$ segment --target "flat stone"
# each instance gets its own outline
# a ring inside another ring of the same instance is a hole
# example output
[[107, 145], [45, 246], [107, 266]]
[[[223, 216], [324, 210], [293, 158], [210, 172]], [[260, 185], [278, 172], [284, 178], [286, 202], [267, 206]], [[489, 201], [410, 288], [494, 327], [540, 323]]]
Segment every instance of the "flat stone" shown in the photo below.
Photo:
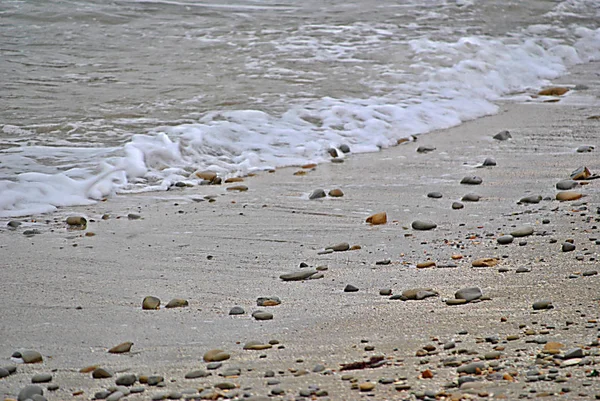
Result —
[[451, 206], [452, 209], [456, 210], [463, 209], [464, 207], [464, 205], [462, 203], [458, 202], [453, 202]]
[[579, 183], [576, 181], [570, 179], [568, 180], [563, 180], [559, 181], [556, 185], [556, 189], [564, 191], [567, 191], [579, 186]]
[[497, 239], [497, 243], [502, 245], [506, 245], [512, 243], [514, 239], [515, 238], [511, 235], [504, 235], [498, 238]]
[[427, 221], [423, 221], [418, 220], [414, 221], [413, 221], [411, 225], [413, 229], [422, 231], [435, 229], [437, 226], [435, 223]]
[[322, 189], [314, 189], [309, 195], [309, 199], [311, 200], [318, 199], [326, 197], [326, 194], [324, 190]]
[[220, 362], [211, 362], [207, 364], [206, 367], [209, 370], [216, 370], [222, 367], [223, 364]]
[[473, 362], [466, 365], [463, 365], [457, 368], [457, 373], [475, 374], [482, 371], [486, 369], [486, 365], [485, 362]]
[[284, 281], [300, 281], [308, 279], [311, 276], [317, 273], [319, 271], [315, 270], [309, 269], [310, 270], [304, 269], [298, 271], [284, 274], [280, 275], [280, 279]]
[[526, 273], [531, 272], [531, 269], [526, 267], [520, 267], [515, 270], [515, 273]]
[[218, 362], [226, 360], [230, 358], [230, 354], [220, 349], [212, 349], [214, 350], [207, 351], [203, 356], [203, 360], [206, 362]]
[[106, 369], [102, 368], [95, 368], [92, 373], [92, 377], [95, 379], [101, 379], [113, 377], [113, 373]]
[[473, 261], [472, 264], [473, 267], [492, 267], [496, 266], [499, 262], [499, 259], [495, 258], [480, 258]]
[[232, 191], [243, 192], [248, 191], [248, 187], [245, 185], [234, 185], [236, 186], [227, 187], [226, 190], [228, 191]]
[[504, 141], [512, 138], [511, 134], [507, 130], [503, 130], [505, 131], [502, 131], [493, 136], [493, 140], [494, 139], [501, 141]]
[[375, 265], [387, 265], [391, 264], [391, 260], [390, 259], [387, 259], [383, 260], [377, 261], [376, 260]]
[[412, 289], [404, 290], [401, 295], [400, 299], [405, 300], [421, 300], [430, 297], [437, 296], [439, 293], [431, 288], [416, 288]]
[[239, 306], [235, 306], [229, 310], [229, 315], [241, 315], [245, 314], [245, 310], [241, 307]]
[[126, 386], [130, 386], [137, 382], [137, 378], [135, 374], [126, 374], [120, 376], [115, 380], [115, 384], [117, 385]]
[[28, 385], [21, 389], [17, 397], [17, 401], [24, 401], [29, 399], [33, 399], [34, 398], [32, 397], [36, 395], [43, 396], [43, 388], [39, 386], [33, 385]]
[[434, 261], [432, 261], [428, 260], [430, 261], [426, 261], [418, 263], [417, 263], [416, 267], [420, 269], [425, 268], [434, 267], [436, 266], [436, 262]]
[[343, 242], [338, 244], [337, 244], [326, 247], [325, 250], [330, 249], [337, 252], [346, 251], [350, 249], [350, 247], [349, 243], [345, 242]]
[[112, 393], [106, 398], [106, 401], [117, 401], [124, 397], [126, 395], [122, 392], [120, 391], [116, 391]]
[[349, 284], [344, 288], [344, 292], [358, 292], [359, 290], [358, 288], [350, 284]]
[[128, 219], [131, 220], [136, 220], [141, 219], [141, 216], [138, 214], [133, 213], [129, 213], [127, 216]]
[[109, 349], [108, 352], [111, 353], [116, 354], [129, 352], [133, 344], [133, 342], [124, 342], [122, 343], [117, 345]]
[[379, 291], [379, 295], [384, 296], [390, 296], [392, 293], [392, 289], [380, 289]]
[[204, 378], [210, 376], [211, 374], [205, 371], [206, 370], [201, 370], [196, 370], [186, 373], [185, 378], [185, 379], [189, 379]]
[[214, 387], [218, 388], [222, 390], [231, 390], [236, 388], [236, 386], [234, 383], [228, 382], [222, 382], [214, 385]]
[[272, 297], [259, 297], [257, 300], [257, 306], [266, 307], [272, 306], [276, 306], [281, 304], [281, 302], [280, 298], [274, 296]]
[[39, 363], [43, 362], [43, 358], [41, 354], [39, 352], [32, 350], [25, 350], [18, 352], [18, 357], [14, 354], [12, 355], [18, 358], [21, 358], [24, 362], [28, 364]]
[[516, 238], [521, 237], [523, 237], [531, 235], [534, 233], [534, 228], [530, 226], [522, 226], [513, 230], [510, 234], [511, 235]]
[[570, 88], [564, 87], [549, 87], [538, 92], [538, 95], [543, 96], [561, 96], [568, 92]]
[[530, 204], [537, 204], [541, 202], [542, 198], [542, 196], [540, 195], [531, 195], [521, 198], [519, 201], [519, 203]]
[[66, 219], [66, 221], [67, 225], [72, 226], [81, 227], [85, 227], [87, 224], [87, 220], [85, 217], [81, 216], [71, 216]]
[[592, 145], [580, 145], [576, 150], [577, 153], [586, 153], [591, 152], [596, 148]]
[[164, 307], [169, 308], [174, 308], [185, 307], [189, 306], [189, 302], [188, 301], [184, 299], [174, 298], [175, 299], [170, 300], [168, 304]]
[[366, 392], [371, 391], [375, 388], [376, 384], [371, 382], [367, 382], [359, 384], [359, 390], [362, 392]]
[[416, 149], [417, 153], [428, 153], [433, 151], [437, 149], [436, 148], [432, 146], [428, 145], [424, 145], [420, 146]]
[[272, 320], [273, 318], [273, 314], [271, 313], [266, 312], [262, 311], [256, 311], [252, 313], [252, 317], [253, 317], [257, 320]]
[[445, 301], [446, 304], [450, 306], [459, 305], [463, 305], [467, 303], [467, 300], [465, 299], [449, 299]]
[[146, 296], [143, 300], [142, 305], [142, 309], [147, 310], [156, 310], [160, 308], [160, 304], [161, 302], [159, 298], [152, 296]]
[[562, 191], [558, 193], [557, 192], [556, 198], [557, 200], [562, 201], [571, 201], [579, 199], [583, 197], [584, 196], [580, 193], [572, 191]]
[[438, 192], [429, 192], [427, 195], [428, 198], [439, 199], [443, 197], [442, 193]]
[[576, 248], [575, 244], [568, 242], [564, 242], [562, 245], [561, 250], [562, 248], [562, 252], [570, 252], [575, 250]]
[[20, 221], [12, 220], [7, 223], [7, 226], [12, 229], [16, 229], [18, 227], [22, 224]]
[[462, 201], [473, 202], [477, 202], [482, 198], [478, 195], [473, 193], [468, 193], [462, 197]]
[[269, 344], [262, 344], [261, 342], [257, 341], [251, 341], [246, 343], [243, 347], [244, 350], [260, 350], [271, 349], [273, 345]]
[[31, 378], [32, 383], [46, 383], [51, 382], [53, 377], [51, 374], [47, 373], [39, 373], [34, 375], [33, 374], [32, 379]]
[[563, 359], [566, 360], [574, 358], [582, 358], [584, 357], [584, 353], [583, 349], [579, 348], [574, 348], [565, 352]]
[[469, 288], [465, 288], [461, 289], [455, 293], [455, 298], [458, 299], [464, 299], [468, 302], [481, 298], [483, 294], [480, 288], [476, 287], [467, 287]]
[[551, 301], [547, 300], [541, 300], [543, 301], [538, 301], [534, 302], [532, 306], [534, 310], [541, 310], [550, 309], [554, 308], [554, 307]]
[[164, 382], [164, 377], [159, 375], [152, 375], [147, 378], [147, 385], [150, 386], [157, 386]]

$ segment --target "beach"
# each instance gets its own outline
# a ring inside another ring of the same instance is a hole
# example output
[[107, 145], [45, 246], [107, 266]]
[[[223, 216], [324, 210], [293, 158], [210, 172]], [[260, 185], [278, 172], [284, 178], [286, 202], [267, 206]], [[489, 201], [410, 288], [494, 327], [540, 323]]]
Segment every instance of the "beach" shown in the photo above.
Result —
[[[600, 398], [599, 360], [598, 223], [599, 180], [582, 180], [571, 191], [584, 197], [558, 202], [556, 184], [584, 165], [594, 174], [600, 170], [597, 149], [576, 149], [585, 145], [597, 146], [600, 123], [598, 62], [580, 66], [554, 83], [571, 89], [567, 94], [550, 99], [533, 96], [529, 102], [502, 102], [499, 113], [425, 135], [377, 153], [347, 154], [339, 162], [272, 170], [229, 184], [173, 187], [168, 191], [115, 196], [92, 205], [65, 208], [52, 215], [11, 219], [22, 224], [0, 229], [0, 248], [2, 252], [0, 366], [16, 366], [16, 372], [0, 379], [0, 396], [15, 400], [36, 374], [51, 374], [51, 382], [38, 384], [47, 400], [108, 398], [134, 400], [159, 399], [378, 399], [596, 399]], [[42, 363], [24, 363], [13, 354], [25, 350], [40, 352]], [[308, 199], [316, 189], [340, 189], [344, 196]], [[457, 290], [479, 288], [475, 300], [454, 301]], [[159, 310], [142, 310], [142, 302], [147, 295], [161, 299]], [[204, 354], [217, 348], [229, 356], [221, 361], [204, 361]], [[373, 226], [364, 220], [385, 211], [387, 223]], [[125, 342], [134, 343], [127, 353], [108, 353], [109, 348]], [[279, 277], [287, 273], [307, 273], [305, 280], [285, 281]], [[82, 216], [88, 221], [84, 226], [66, 224], [68, 216]], [[171, 299], [187, 300], [187, 307], [164, 308]], [[103, 367], [112, 377], [94, 379], [91, 372]], [[460, 184], [464, 177], [481, 177], [479, 185]], [[413, 229], [414, 221], [435, 223], [426, 230]], [[513, 138], [500, 141], [492, 137], [506, 129]], [[461, 200], [467, 193], [481, 196], [477, 202]], [[262, 321], [251, 316], [257, 309], [267, 313]], [[417, 299], [398, 299], [408, 289]], [[241, 315], [229, 315], [235, 305], [244, 309]], [[480, 166], [487, 157], [496, 161], [494, 166]], [[516, 234], [504, 244], [497, 239], [512, 233]], [[484, 258], [484, 267], [474, 267], [472, 262]], [[192, 371], [203, 371], [195, 378], [184, 378]], [[258, 307], [261, 296], [272, 301]]]

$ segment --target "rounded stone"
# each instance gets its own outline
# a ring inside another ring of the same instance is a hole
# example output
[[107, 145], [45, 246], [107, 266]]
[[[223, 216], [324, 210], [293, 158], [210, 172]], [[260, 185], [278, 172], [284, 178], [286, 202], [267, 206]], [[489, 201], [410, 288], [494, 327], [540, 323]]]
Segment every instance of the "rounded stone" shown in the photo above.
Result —
[[471, 193], [468, 193], [462, 197], [462, 201], [473, 202], [478, 202], [481, 198], [479, 195]]
[[147, 310], [155, 310], [159, 309], [160, 305], [161, 302], [159, 298], [152, 296], [147, 296], [143, 299], [142, 308], [142, 309]]
[[189, 306], [189, 302], [187, 300], [183, 299], [176, 298], [171, 300], [170, 300], [168, 304], [167, 303], [166, 308], [172, 308], [185, 307]]
[[207, 351], [203, 356], [204, 361], [207, 362], [218, 362], [226, 360], [230, 358], [230, 354], [220, 349], [212, 349], [214, 350]]
[[117, 401], [124, 397], [126, 395], [122, 392], [120, 391], [116, 391], [112, 393], [106, 398], [106, 401]]
[[87, 221], [85, 217], [81, 216], [71, 216], [66, 219], [66, 223], [70, 226], [73, 226], [84, 227], [87, 225]]
[[569, 179], [570, 180], [563, 180], [559, 181], [556, 185], [556, 189], [563, 191], [567, 191], [572, 189], [578, 186], [579, 184], [577, 181]]
[[462, 305], [467, 303], [467, 300], [465, 299], [447, 299], [445, 303], [450, 306], [458, 305]]
[[537, 204], [541, 202], [542, 198], [542, 196], [540, 195], [533, 195], [525, 197], [524, 197], [520, 199], [519, 203], [530, 204]]
[[5, 368], [0, 368], [0, 379], [6, 377], [8, 377], [10, 374], [10, 372]]
[[490, 157], [489, 157], [485, 159], [482, 165], [485, 166], [496, 166], [497, 164], [496, 160]]
[[114, 354], [125, 353], [129, 352], [133, 344], [132, 342], [124, 342], [122, 343], [117, 345], [109, 349], [108, 352]]
[[586, 153], [591, 152], [596, 148], [592, 145], [580, 145], [576, 150], [577, 153]]
[[501, 141], [504, 141], [512, 138], [512, 137], [509, 131], [505, 130], [503, 131], [502, 131], [493, 136], [493, 140], [494, 139]]
[[309, 195], [309, 199], [312, 200], [326, 197], [326, 194], [324, 190], [322, 189], [314, 189]]
[[210, 373], [207, 372], [203, 370], [193, 370], [195, 371], [188, 372], [185, 376], [186, 379], [191, 379], [202, 378], [210, 376]]
[[284, 281], [299, 281], [304, 280], [309, 278], [313, 275], [318, 273], [318, 271], [313, 269], [305, 270], [307, 269], [303, 269], [298, 271], [284, 274], [280, 275], [280, 279]]
[[382, 213], [377, 213], [370, 216], [366, 219], [366, 222], [371, 224], [373, 225], [377, 225], [386, 224], [387, 222], [387, 214], [384, 212], [380, 212]]
[[432, 146], [428, 145], [424, 145], [420, 146], [416, 149], [417, 153], [428, 153], [433, 151], [437, 149], [436, 148]]
[[512, 235], [505, 235], [498, 238], [497, 239], [498, 244], [504, 245], [509, 244], [513, 242], [514, 238]]
[[522, 226], [517, 228], [509, 234], [516, 238], [528, 236], [534, 233], [534, 228], [530, 226]]
[[431, 192], [427, 194], [427, 196], [428, 198], [439, 199], [443, 197], [442, 193], [438, 192]]
[[259, 321], [268, 320], [272, 320], [273, 318], [273, 314], [271, 313], [266, 312], [262, 311], [256, 311], [252, 313], [252, 317], [256, 320], [261, 320]]
[[126, 375], [119, 376], [115, 381], [115, 385], [129, 386], [133, 385], [137, 380], [137, 378], [135, 374], [124, 374]]
[[379, 292], [380, 295], [383, 296], [390, 296], [392, 293], [392, 289], [381, 289]]
[[464, 207], [464, 205], [462, 203], [458, 202], [453, 202], [451, 208], [452, 206], [452, 209], [456, 210], [463, 209]]
[[481, 177], [475, 176], [467, 176], [462, 179], [460, 183], [462, 184], [469, 185], [480, 185], [483, 181]]
[[[43, 358], [41, 354], [39, 352], [32, 350], [25, 350], [19, 352], [19, 356], [15, 357], [21, 358], [24, 362], [25, 363], [30, 364], [35, 363], [39, 363], [43, 362]], [[12, 355], [15, 356], [15, 354]]]
[[344, 153], [350, 153], [350, 147], [346, 144], [341, 144], [338, 149]]
[[236, 388], [236, 386], [234, 383], [228, 382], [222, 382], [214, 385], [214, 387], [218, 388], [222, 390], [231, 390]]
[[92, 373], [92, 377], [95, 379], [100, 379], [109, 378], [113, 376], [112, 372], [109, 371], [103, 368], [96, 368]]
[[425, 221], [415, 220], [417, 221], [413, 221], [411, 225], [413, 229], [423, 231], [435, 229], [437, 226], [434, 222]]
[[328, 195], [331, 197], [340, 197], [344, 196], [344, 194], [342, 190], [337, 188], [329, 191]]
[[34, 399], [32, 398], [36, 395], [43, 396], [43, 388], [39, 386], [33, 385], [27, 385], [18, 393], [17, 400], [20, 401], [24, 401], [30, 399]]
[[262, 344], [261, 342], [257, 341], [251, 341], [246, 343], [245, 343], [243, 347], [244, 350], [260, 350], [271, 349], [273, 345], [269, 344]]
[[235, 306], [229, 310], [229, 315], [241, 315], [245, 314], [245, 310], [241, 307], [239, 306]]
[[583, 195], [580, 193], [572, 191], [562, 191], [558, 193], [557, 192], [556, 199], [559, 201], [571, 201], [576, 200], [582, 198]]
[[18, 227], [22, 224], [20, 221], [12, 220], [7, 223], [7, 226], [12, 229], [16, 229]]
[[361, 383], [359, 386], [359, 390], [362, 392], [366, 392], [371, 391], [375, 388], [376, 384], [372, 382], [364, 382], [366, 383]]
[[550, 309], [554, 308], [552, 301], [547, 300], [544, 300], [540, 301], [534, 302], [532, 306], [534, 310], [543, 310]]
[[455, 298], [458, 299], [463, 299], [467, 301], [468, 302], [481, 298], [483, 294], [480, 288], [476, 287], [467, 287], [469, 288], [465, 288], [461, 289], [455, 293]]
[[326, 247], [325, 250], [330, 249], [337, 252], [344, 251], [346, 251], [350, 249], [350, 247], [349, 243], [345, 242], [344, 242], [337, 244]]
[[46, 383], [51, 382], [53, 377], [52, 374], [46, 373], [40, 373], [33, 375], [31, 380], [32, 382], [33, 383]]
[[577, 247], [573, 244], [569, 242], [564, 242], [562, 245], [562, 252], [570, 252], [575, 250], [576, 248]]

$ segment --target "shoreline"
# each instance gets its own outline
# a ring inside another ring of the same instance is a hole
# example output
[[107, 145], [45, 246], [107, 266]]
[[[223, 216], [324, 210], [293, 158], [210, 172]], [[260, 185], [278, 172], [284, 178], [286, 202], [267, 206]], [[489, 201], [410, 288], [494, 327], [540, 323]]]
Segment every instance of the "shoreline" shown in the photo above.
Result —
[[[42, 364], [18, 364], [17, 372], [0, 380], [0, 396], [14, 399], [35, 373], [52, 373], [56, 391], [43, 390], [48, 399], [93, 399], [94, 393], [115, 385], [116, 378], [127, 373], [164, 376], [164, 389], [137, 383], [145, 392], [125, 396], [130, 401], [174, 392], [200, 398], [201, 390], [226, 395], [247, 393], [258, 399], [293, 399], [312, 384], [329, 393], [318, 399], [413, 399], [429, 391], [429, 398], [448, 399], [468, 394], [476, 398], [530, 398], [546, 392], [549, 399], [565, 399], [565, 390], [598, 398], [598, 378], [588, 376], [600, 359], [599, 347], [591, 345], [598, 336], [598, 275], [582, 275], [595, 270], [600, 248], [590, 238], [600, 237], [597, 232], [598, 180], [576, 189], [587, 196], [576, 202], [545, 200], [533, 205], [517, 205], [518, 200], [529, 195], [555, 198], [555, 184], [581, 165], [599, 172], [598, 151], [575, 153], [579, 145], [596, 145], [599, 121], [586, 119], [598, 113], [600, 82], [593, 63], [581, 66], [555, 82], [589, 86], [560, 99], [560, 103], [500, 104], [500, 113], [422, 136], [415, 141], [375, 153], [355, 154], [338, 164], [322, 164], [302, 176], [294, 175], [296, 168], [285, 168], [221, 186], [200, 186], [167, 192], [118, 196], [108, 202], [66, 210], [35, 226], [41, 233], [28, 238], [21, 233], [29, 227], [0, 231], [1, 249], [6, 255], [0, 289], [3, 302], [0, 367], [14, 364], [9, 355], [20, 349], [38, 350], [45, 359]], [[443, 302], [464, 287], [479, 287], [491, 300], [452, 306]], [[302, 261], [312, 268], [327, 266], [319, 279], [285, 283], [278, 276], [297, 270]], [[394, 295], [416, 288], [432, 288], [439, 295], [406, 302], [379, 295], [380, 289], [391, 289]], [[141, 311], [142, 298], [150, 295], [160, 298], [164, 306], [172, 297], [189, 300], [189, 307]], [[202, 354], [220, 348], [232, 355], [220, 369], [208, 370]], [[384, 366], [343, 372], [340, 366], [379, 355], [384, 356]], [[500, 246], [497, 239], [523, 225], [533, 227], [535, 233]], [[85, 231], [69, 230], [64, 223], [65, 215], [84, 215], [90, 220]], [[113, 378], [95, 379], [77, 370], [96, 364], [114, 372]], [[308, 200], [306, 195], [317, 188], [343, 190], [344, 197]], [[344, 242], [362, 247], [357, 250], [319, 254], [325, 247]], [[109, 354], [105, 350], [126, 340], [135, 343], [128, 354]], [[473, 269], [472, 262], [481, 257], [498, 257], [498, 266]], [[364, 219], [376, 212], [387, 212], [386, 225], [369, 226]], [[438, 226], [432, 231], [417, 231], [409, 227], [414, 220], [432, 221]], [[249, 340], [266, 344], [272, 339], [280, 343], [260, 351], [242, 349]], [[560, 360], [542, 352], [548, 342], [561, 342]], [[258, 297], [279, 297], [282, 305], [257, 307]], [[552, 310], [534, 311], [531, 304], [548, 298], [554, 304]], [[249, 315], [259, 309], [273, 314], [273, 320], [257, 321]], [[213, 375], [189, 380], [183, 376], [196, 368]], [[459, 184], [464, 176], [481, 176], [482, 185]], [[496, 141], [491, 137], [504, 129], [512, 133], [511, 141]], [[482, 196], [479, 202], [461, 202], [461, 198], [470, 191]], [[483, 362], [476, 372], [460, 375], [459, 368]], [[497, 167], [474, 168], [487, 157], [494, 157]], [[577, 248], [572, 252], [561, 252], [561, 244], [571, 238]], [[244, 316], [227, 315], [236, 304], [246, 310]], [[219, 376], [226, 368], [241, 368], [232, 378]], [[564, 358], [567, 350], [581, 349], [582, 357]], [[247, 185], [247, 192], [226, 191], [232, 185]], [[437, 149], [422, 155], [415, 150], [429, 144]], [[227, 392], [213, 386], [225, 382], [235, 385]], [[431, 191], [442, 192], [441, 200], [426, 197]], [[358, 292], [343, 292], [347, 284], [358, 286]], [[452, 210], [452, 202], [464, 203], [464, 209]], [[437, 267], [415, 268], [430, 260]], [[275, 378], [264, 378], [267, 370], [273, 370]], [[136, 213], [141, 219], [127, 219], [129, 213]], [[214, 195], [215, 203], [203, 198]], [[318, 364], [325, 370], [313, 372]]]

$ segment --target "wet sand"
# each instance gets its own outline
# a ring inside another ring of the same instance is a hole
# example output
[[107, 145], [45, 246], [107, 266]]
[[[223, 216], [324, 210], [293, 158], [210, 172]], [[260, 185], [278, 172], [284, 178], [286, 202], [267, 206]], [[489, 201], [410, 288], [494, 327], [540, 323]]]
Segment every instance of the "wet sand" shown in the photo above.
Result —
[[[109, 388], [121, 374], [164, 376], [164, 388], [137, 383], [145, 392], [127, 395], [128, 400], [183, 396], [267, 397], [275, 387], [283, 392], [270, 399], [295, 399], [312, 385], [324, 391], [317, 399], [421, 399], [501, 398], [592, 399], [600, 396], [600, 379], [595, 376], [598, 361], [599, 311], [598, 271], [599, 179], [573, 189], [586, 196], [571, 202], [557, 202], [555, 184], [581, 165], [600, 172], [599, 150], [577, 154], [580, 145], [598, 145], [600, 119], [588, 119], [600, 113], [598, 64], [589, 64], [556, 82], [567, 86], [586, 85], [586, 90], [572, 90], [556, 103], [544, 103], [542, 98], [519, 104], [500, 104], [501, 112], [373, 154], [350, 155], [341, 163], [324, 164], [294, 176], [302, 168], [287, 168], [246, 178], [240, 183], [183, 188], [161, 193], [121, 196], [88, 207], [72, 208], [53, 216], [24, 219], [16, 230], [0, 230], [2, 260], [0, 348], [0, 366], [17, 365], [17, 372], [0, 380], [0, 396], [14, 399], [35, 373], [52, 373], [56, 391], [43, 391], [48, 400], [92, 399], [96, 392]], [[212, 349], [223, 349], [232, 356], [206, 378], [184, 379], [186, 372], [207, 367], [202, 354]], [[450, 307], [444, 302], [464, 287], [479, 287], [488, 300]], [[380, 289], [391, 289], [394, 295], [413, 288], [431, 288], [440, 295], [407, 302], [380, 295]], [[310, 269], [326, 265], [321, 279], [284, 282], [279, 275], [299, 270], [302, 262]], [[172, 298], [187, 299], [189, 307], [150, 311], [141, 309], [144, 296], [160, 297], [163, 306]], [[13, 352], [26, 348], [42, 353], [44, 363], [22, 364], [10, 359]], [[459, 386], [459, 367], [481, 360], [486, 365], [470, 375], [478, 383]], [[383, 356], [383, 366], [341, 372], [342, 364], [368, 360], [373, 356]], [[500, 246], [496, 239], [524, 225], [533, 227], [535, 233]], [[95, 364], [114, 372], [114, 378], [94, 379], [79, 369]], [[344, 197], [308, 200], [308, 194], [317, 189], [342, 189]], [[85, 230], [69, 229], [63, 221], [72, 215], [84, 215], [89, 221]], [[376, 212], [387, 212], [387, 225], [368, 225], [364, 219]], [[277, 339], [272, 348], [258, 351], [242, 349], [249, 340], [265, 343]], [[361, 249], [321, 254], [325, 247], [344, 242]], [[108, 348], [128, 340], [134, 343], [129, 353], [109, 354]], [[410, 227], [415, 219], [437, 223], [434, 230], [420, 232]], [[498, 258], [496, 267], [473, 268], [471, 263], [478, 258]], [[257, 297], [280, 297], [279, 306], [257, 307]], [[547, 341], [563, 343], [556, 356], [542, 352]], [[273, 314], [273, 320], [257, 321], [249, 315], [259, 309]], [[533, 311], [533, 302], [550, 299], [554, 309]], [[521, 197], [538, 194], [544, 199], [536, 204], [517, 204]], [[482, 185], [459, 184], [466, 175], [482, 177]], [[218, 375], [229, 368], [240, 367], [241, 374], [226, 378]], [[499, 142], [491, 137], [507, 129], [513, 139]], [[481, 195], [479, 202], [461, 202], [467, 192]], [[477, 168], [487, 157], [495, 158], [497, 166]], [[229, 310], [237, 304], [246, 314], [229, 317]], [[214, 389], [215, 383], [234, 383], [233, 390]], [[563, 253], [561, 246], [571, 239], [576, 250]], [[572, 349], [581, 349], [582, 357], [564, 358]], [[376, 384], [372, 390], [353, 388], [368, 381]], [[428, 144], [436, 150], [420, 154], [415, 149]], [[233, 185], [246, 185], [247, 192], [227, 191]], [[442, 193], [440, 200], [426, 197], [432, 190]], [[418, 263], [433, 261], [434, 267], [416, 268]], [[358, 292], [343, 292], [348, 283], [357, 287]], [[38, 229], [39, 235], [23, 236], [27, 229]], [[498, 359], [485, 360], [486, 353], [496, 351]], [[464, 209], [452, 210], [452, 202], [464, 203]], [[323, 365], [324, 371], [312, 372], [316, 365]], [[264, 378], [271, 369], [275, 378]], [[130, 212], [142, 218], [128, 219]], [[531, 271], [517, 273], [523, 266]]]

